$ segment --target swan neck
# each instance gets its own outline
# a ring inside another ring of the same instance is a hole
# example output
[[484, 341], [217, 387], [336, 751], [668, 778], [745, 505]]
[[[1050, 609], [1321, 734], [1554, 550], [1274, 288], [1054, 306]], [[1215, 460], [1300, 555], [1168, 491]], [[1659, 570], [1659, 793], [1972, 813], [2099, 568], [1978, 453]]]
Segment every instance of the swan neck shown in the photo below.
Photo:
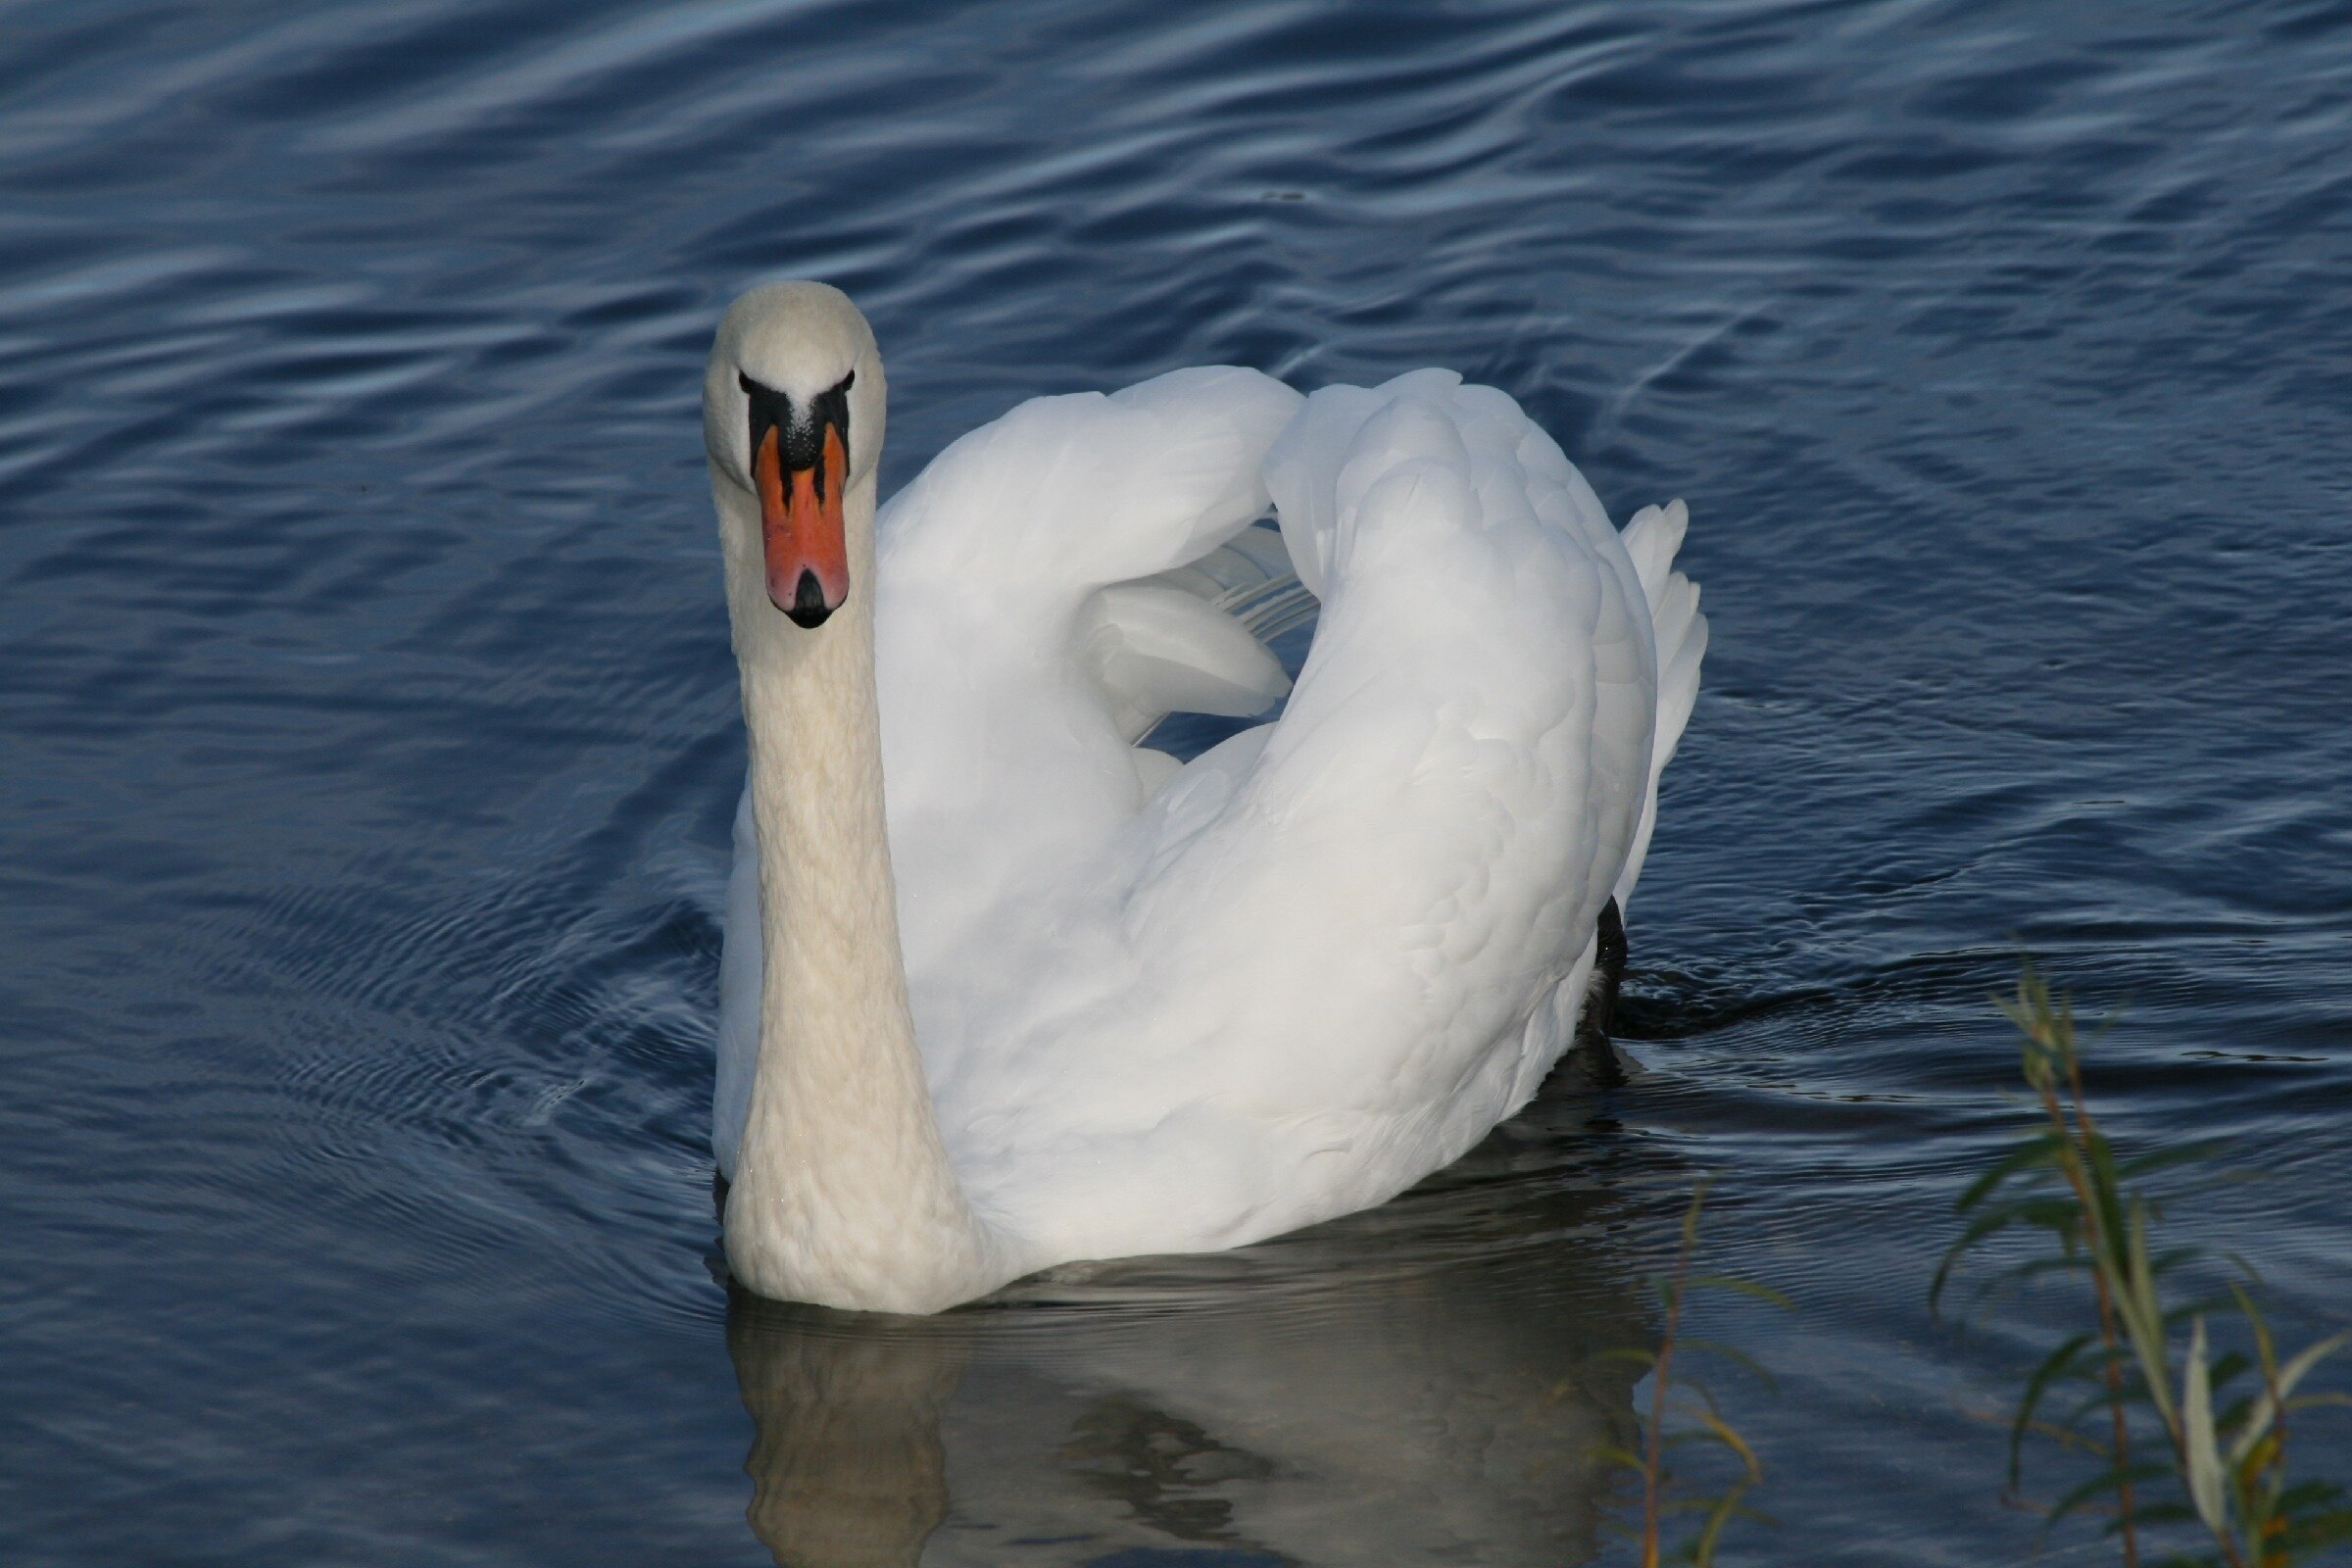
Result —
[[1003, 1284], [989, 1238], [971, 1214], [944, 1150], [915, 1040], [903, 965], [887, 831], [873, 661], [873, 482], [870, 474], [845, 496], [852, 589], [846, 602], [819, 628], [802, 629], [769, 603], [760, 563], [756, 506], [722, 477], [715, 482], [726, 535], [729, 598], [750, 746], [750, 787], [759, 844], [763, 963], [759, 1053], [738, 1165], [725, 1213], [727, 1258], [736, 1277], [759, 1295], [849, 1308], [925, 1313]]

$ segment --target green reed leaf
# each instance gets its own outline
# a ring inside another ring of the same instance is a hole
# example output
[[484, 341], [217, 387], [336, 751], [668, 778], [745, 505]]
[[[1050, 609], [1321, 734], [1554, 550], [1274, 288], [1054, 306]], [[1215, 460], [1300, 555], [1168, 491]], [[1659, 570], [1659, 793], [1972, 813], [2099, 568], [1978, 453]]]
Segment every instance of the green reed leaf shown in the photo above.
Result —
[[2214, 1426], [2209, 1378], [2207, 1338], [2204, 1318], [2194, 1318], [2183, 1367], [2180, 1408], [2183, 1458], [2189, 1494], [2199, 1516], [2219, 1540], [2228, 1540], [2229, 1521], [2223, 1466]]

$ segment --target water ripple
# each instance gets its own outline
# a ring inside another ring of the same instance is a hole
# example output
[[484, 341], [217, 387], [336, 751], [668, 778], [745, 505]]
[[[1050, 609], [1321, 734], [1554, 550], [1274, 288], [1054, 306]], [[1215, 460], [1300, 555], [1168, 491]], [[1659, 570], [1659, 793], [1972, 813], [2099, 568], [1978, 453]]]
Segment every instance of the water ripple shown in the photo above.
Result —
[[[1645, 1333], [1638, 1291], [1695, 1174], [1714, 1174], [1722, 1265], [1802, 1288], [1798, 1315], [1733, 1326], [1785, 1374], [1781, 1401], [1740, 1406], [1813, 1563], [2016, 1560], [2033, 1541], [1989, 1503], [1999, 1443], [1977, 1417], [2039, 1335], [1936, 1338], [1918, 1309], [1954, 1189], [2011, 1127], [2012, 1049], [1985, 1002], [2030, 947], [2121, 1021], [2098, 1076], [2113, 1126], [2134, 1139], [2235, 1135], [2271, 1173], [2189, 1216], [2197, 1235], [2256, 1240], [2286, 1311], [2340, 1318], [2352, 735], [2340, 721], [2352, 233], [2352, 27], [2336, 5], [2065, 11], [2004, 4], [1207, 5], [1045, 0], [1000, 5], [389, 3], [15, 8], [0, 73], [0, 709], [7, 730], [0, 1327], [11, 1347], [12, 1561], [742, 1561], [746, 1443], [756, 1529], [803, 1554], [851, 1541], [794, 1478], [867, 1485], [873, 1529], [928, 1532], [942, 1561], [1571, 1561], [1597, 1548], [1592, 1445], [1628, 1418], [1630, 1392], [1594, 1355]], [[715, 1281], [706, 1118], [719, 881], [741, 753], [695, 411], [710, 323], [744, 282], [801, 272], [841, 281], [866, 305], [893, 364], [892, 486], [961, 430], [1030, 394], [1114, 386], [1186, 362], [1251, 363], [1306, 386], [1444, 362], [1511, 391], [1563, 441], [1615, 512], [1683, 493], [1715, 641], [1632, 925], [1627, 1085], [1559, 1084], [1464, 1164], [1391, 1208], [1229, 1257], [1065, 1271], [941, 1323], [878, 1325], [727, 1299]]]

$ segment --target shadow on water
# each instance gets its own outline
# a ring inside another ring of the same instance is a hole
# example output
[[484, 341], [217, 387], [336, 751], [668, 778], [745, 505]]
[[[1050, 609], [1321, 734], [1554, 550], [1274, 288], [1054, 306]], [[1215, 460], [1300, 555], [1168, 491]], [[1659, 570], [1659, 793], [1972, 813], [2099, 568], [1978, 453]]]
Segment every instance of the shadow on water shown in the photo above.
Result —
[[[968, 1309], [927, 1319], [837, 1312], [731, 1294], [726, 1339], [753, 1422], [751, 1525], [777, 1562], [795, 1568], [881, 1568], [917, 1563], [1569, 1563], [1593, 1556], [1613, 1482], [1595, 1450], [1630, 1439], [1635, 1368], [1600, 1352], [1650, 1339], [1622, 1230], [1646, 1206], [1609, 1185], [1605, 1155], [1567, 1156], [1575, 1142], [1515, 1122], [1456, 1168], [1389, 1206], [1228, 1255], [1141, 1259], [1053, 1271]], [[1552, 1092], [1527, 1120], [1588, 1121], [1591, 1099]]]

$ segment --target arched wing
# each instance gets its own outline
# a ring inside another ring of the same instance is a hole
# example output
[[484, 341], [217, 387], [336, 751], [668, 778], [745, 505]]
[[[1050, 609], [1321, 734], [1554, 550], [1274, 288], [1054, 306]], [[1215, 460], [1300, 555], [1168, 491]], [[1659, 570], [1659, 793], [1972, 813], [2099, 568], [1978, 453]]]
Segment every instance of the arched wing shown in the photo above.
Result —
[[1318, 391], [1268, 453], [1265, 471], [1292, 562], [1323, 601], [1313, 645], [1279, 722], [1247, 731], [1188, 765], [1034, 910], [1009, 911], [987, 945], [1019, 992], [979, 979], [976, 960], [942, 968], [956, 997], [944, 1032], [983, 1043], [944, 1060], [941, 1110], [977, 1197], [1070, 1255], [1235, 1244], [1380, 1200], [1453, 1157], [1527, 1098], [1570, 1037], [1597, 915], [1624, 871], [1648, 792], [1658, 681], [1648, 601], [1638, 568], [1580, 475], [1505, 395], [1427, 370], [1376, 388]]
[[1035, 399], [953, 444], [884, 509], [878, 531], [877, 665], [891, 831], [908, 970], [917, 982], [1007, 904], [1067, 884], [1130, 819], [1167, 765], [1131, 743], [1170, 707], [1247, 714], [1272, 706], [1288, 686], [1279, 665], [1247, 631], [1182, 581], [1145, 581], [1209, 558], [1267, 509], [1262, 458], [1301, 402], [1298, 394], [1252, 370], [1209, 367], [1178, 371], [1119, 392]]

